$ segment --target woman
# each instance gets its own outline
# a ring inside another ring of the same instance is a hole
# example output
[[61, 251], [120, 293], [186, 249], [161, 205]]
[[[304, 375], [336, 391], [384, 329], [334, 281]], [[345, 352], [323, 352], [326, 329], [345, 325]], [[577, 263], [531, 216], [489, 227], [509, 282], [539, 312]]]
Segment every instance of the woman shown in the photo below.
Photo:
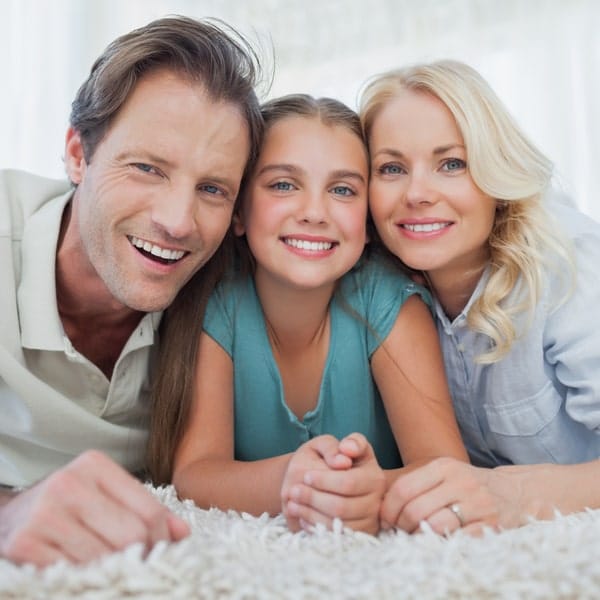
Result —
[[398, 70], [376, 77], [365, 87], [361, 100], [361, 118], [371, 153], [370, 209], [383, 244], [407, 266], [423, 274], [435, 297], [435, 312], [451, 391], [460, 428], [474, 466], [450, 460], [437, 461], [398, 479], [383, 500], [381, 515], [386, 524], [413, 531], [423, 519], [439, 521], [439, 513], [454, 512], [456, 524], [477, 532], [484, 526], [515, 527], [532, 518], [551, 518], [556, 510], [565, 513], [600, 506], [600, 332], [590, 315], [600, 300], [597, 267], [600, 262], [600, 226], [577, 211], [550, 198], [551, 164], [524, 136], [492, 90], [475, 70], [458, 62], [442, 61]]

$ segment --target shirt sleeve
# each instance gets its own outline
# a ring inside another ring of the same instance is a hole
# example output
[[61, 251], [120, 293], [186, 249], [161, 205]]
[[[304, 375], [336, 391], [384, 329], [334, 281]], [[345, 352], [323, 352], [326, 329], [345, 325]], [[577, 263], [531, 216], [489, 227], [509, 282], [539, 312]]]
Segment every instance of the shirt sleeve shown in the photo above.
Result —
[[[566, 294], [566, 299], [558, 308], [550, 306], [544, 333], [544, 357], [547, 370], [555, 378], [555, 384], [564, 388], [565, 408], [571, 418], [583, 424], [590, 430], [600, 433], [600, 326], [595, 320], [595, 313], [600, 303], [600, 283], [598, 268], [600, 261], [600, 226], [595, 224], [573, 239], [576, 258], [575, 286]], [[560, 280], [559, 274], [550, 272], [550, 277], [554, 280]], [[559, 301], [561, 296], [555, 293], [554, 297]]]
[[227, 280], [220, 283], [213, 291], [208, 301], [205, 312], [203, 326], [203, 330], [224, 349], [231, 358], [233, 354], [234, 322], [235, 288], [233, 281]]
[[353, 284], [356, 288], [355, 293], [349, 292], [349, 297], [357, 299], [352, 303], [352, 308], [365, 320], [367, 347], [369, 358], [383, 342], [391, 330], [404, 303], [410, 296], [417, 294], [431, 308], [432, 303], [430, 294], [426, 289], [412, 281], [399, 267], [382, 257], [375, 255], [363, 261], [357, 266], [354, 272]]

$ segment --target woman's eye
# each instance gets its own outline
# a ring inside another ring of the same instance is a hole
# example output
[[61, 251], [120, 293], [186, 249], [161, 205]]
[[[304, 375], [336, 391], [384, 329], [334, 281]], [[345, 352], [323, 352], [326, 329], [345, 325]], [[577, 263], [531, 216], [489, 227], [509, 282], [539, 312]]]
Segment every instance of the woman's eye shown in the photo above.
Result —
[[464, 169], [466, 166], [466, 162], [461, 159], [451, 158], [444, 162], [442, 168], [447, 171], [454, 171]]
[[379, 173], [384, 174], [395, 175], [400, 174], [404, 172], [403, 168], [396, 164], [385, 164], [378, 168]]
[[354, 192], [350, 187], [342, 185], [338, 185], [331, 188], [331, 192], [336, 195], [345, 196], [350, 196], [354, 195]]
[[293, 186], [290, 182], [284, 181], [280, 181], [276, 182], [270, 186], [271, 188], [277, 191], [290, 191], [295, 188]]

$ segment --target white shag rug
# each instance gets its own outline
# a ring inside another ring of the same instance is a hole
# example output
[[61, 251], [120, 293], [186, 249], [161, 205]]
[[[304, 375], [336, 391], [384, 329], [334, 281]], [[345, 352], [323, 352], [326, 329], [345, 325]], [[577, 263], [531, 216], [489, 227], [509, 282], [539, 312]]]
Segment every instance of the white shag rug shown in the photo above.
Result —
[[488, 532], [481, 538], [472, 538], [460, 532], [443, 539], [430, 531], [412, 536], [399, 532], [387, 532], [375, 537], [347, 530], [327, 531], [321, 528], [312, 534], [288, 532], [283, 517], [252, 517], [244, 514], [198, 509], [190, 501], [180, 502], [171, 487], [150, 490], [165, 504], [191, 524], [192, 535], [176, 545], [160, 544], [144, 559], [139, 544], [83, 567], [60, 563], [43, 570], [36, 570], [30, 565], [18, 567], [0, 559], [0, 599], [86, 599], [101, 600], [129, 598], [202, 599], [459, 599], [600, 599], [600, 509], [544, 522], [534, 522], [520, 529], [496, 533]]

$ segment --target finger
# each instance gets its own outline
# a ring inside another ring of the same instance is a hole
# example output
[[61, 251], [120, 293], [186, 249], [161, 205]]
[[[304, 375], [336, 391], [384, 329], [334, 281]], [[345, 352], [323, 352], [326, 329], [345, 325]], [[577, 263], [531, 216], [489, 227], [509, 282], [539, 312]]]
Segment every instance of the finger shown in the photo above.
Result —
[[349, 469], [352, 465], [352, 460], [340, 452], [340, 443], [334, 436], [328, 435], [321, 435], [310, 441], [311, 448], [318, 452], [328, 467], [334, 469]]
[[71, 510], [67, 503], [60, 497], [52, 494], [53, 486], [44, 482], [17, 497], [8, 508], [15, 513], [13, 520], [15, 527], [7, 537], [4, 552], [8, 558], [17, 562], [33, 562], [39, 565], [44, 565], [61, 558], [74, 562], [88, 561], [113, 550], [106, 542], [83, 524]]
[[427, 518], [427, 522], [434, 532], [441, 535], [448, 535], [461, 528], [461, 525], [455, 514], [447, 507], [443, 507], [443, 508], [433, 513]]
[[372, 494], [349, 497], [334, 493], [324, 492], [302, 484], [293, 486], [290, 496], [290, 500], [296, 504], [309, 507], [324, 515], [332, 519], [337, 517], [345, 521], [350, 521], [361, 520], [367, 515], [377, 515], [379, 502], [376, 496]]
[[167, 515], [167, 522], [170, 534], [170, 538], [174, 541], [179, 541], [189, 536], [191, 532], [191, 529], [188, 523], [179, 517], [171, 513]]
[[[92, 502], [92, 508], [83, 512], [82, 517], [88, 525], [101, 534], [119, 549], [133, 542], [144, 542], [148, 547], [161, 540], [172, 541], [168, 520], [169, 512], [140, 482], [106, 456], [96, 451], [91, 451], [82, 455], [71, 464], [78, 472], [81, 468], [87, 473], [92, 473], [97, 495], [96, 504], [100, 501], [101, 507], [96, 507]], [[85, 487], [90, 494], [92, 485]], [[89, 503], [83, 505], [89, 508]]]
[[344, 518], [337, 516], [333, 516], [322, 513], [313, 507], [300, 504], [290, 501], [288, 510], [298, 521], [304, 531], [312, 532], [315, 526], [321, 525], [330, 530], [334, 529], [334, 522], [339, 521], [343, 527], [347, 527], [357, 531], [364, 531], [373, 534], [377, 533], [378, 529], [378, 521], [371, 516], [367, 515], [362, 515], [358, 518]]
[[385, 485], [384, 474], [379, 470], [374, 470], [371, 472], [365, 469], [352, 469], [348, 470], [311, 470], [304, 474], [303, 483], [317, 490], [343, 496], [359, 496], [367, 494], [374, 491], [383, 492]]
[[[420, 521], [427, 518], [433, 512], [453, 500], [451, 497], [446, 503], [430, 504], [423, 504], [423, 496], [443, 483], [445, 479], [439, 469], [432, 468], [431, 463], [398, 477], [389, 488], [382, 502], [380, 513], [383, 522], [394, 526], [398, 526], [407, 531], [412, 532], [417, 528]], [[406, 519], [404, 523], [397, 523], [402, 513]], [[413, 504], [417, 499], [421, 499], [421, 503]]]
[[356, 432], [347, 436], [340, 441], [339, 448], [340, 452], [353, 459], [353, 460], [360, 459], [373, 454], [371, 446], [364, 435]]

